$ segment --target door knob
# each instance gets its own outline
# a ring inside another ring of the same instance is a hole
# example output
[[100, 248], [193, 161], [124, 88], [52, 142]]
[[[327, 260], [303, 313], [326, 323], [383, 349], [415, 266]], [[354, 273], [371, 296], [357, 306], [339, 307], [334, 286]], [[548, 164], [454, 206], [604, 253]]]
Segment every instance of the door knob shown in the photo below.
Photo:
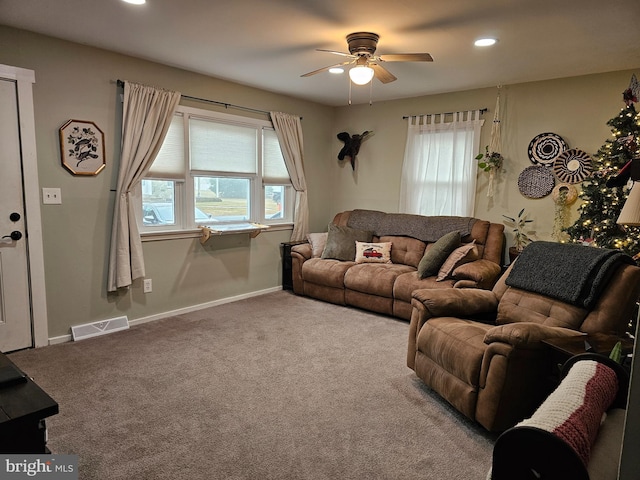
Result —
[[10, 235], [6, 235], [1, 238], [10, 238], [14, 241], [17, 241], [21, 239], [22, 237], [22, 233], [19, 231], [12, 231]]

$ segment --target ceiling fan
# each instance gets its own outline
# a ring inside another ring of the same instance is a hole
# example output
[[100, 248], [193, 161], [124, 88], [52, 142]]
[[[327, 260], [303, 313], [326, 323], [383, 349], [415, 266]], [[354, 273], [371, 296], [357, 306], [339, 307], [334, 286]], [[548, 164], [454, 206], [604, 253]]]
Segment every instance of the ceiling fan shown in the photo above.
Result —
[[[414, 53], [396, 54], [374, 55], [380, 35], [369, 32], [357, 32], [349, 34], [346, 38], [348, 45], [349, 53], [320, 49], [316, 50], [350, 58], [347, 61], [329, 66], [301, 75], [303, 77], [311, 76], [331, 69], [353, 64], [354, 66], [349, 73], [353, 83], [363, 85], [367, 83], [374, 77], [386, 84], [398, 79], [381, 64], [385, 62], [431, 62], [434, 58], [428, 53]], [[363, 74], [363, 78], [356, 80], [358, 73]]]

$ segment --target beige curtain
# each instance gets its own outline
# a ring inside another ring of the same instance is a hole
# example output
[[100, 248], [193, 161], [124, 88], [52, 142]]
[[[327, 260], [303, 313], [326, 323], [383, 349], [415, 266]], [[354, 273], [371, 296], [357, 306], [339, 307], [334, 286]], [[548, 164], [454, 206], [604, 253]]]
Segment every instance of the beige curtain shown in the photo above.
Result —
[[303, 136], [300, 117], [280, 112], [270, 112], [271, 117], [291, 180], [296, 193], [294, 216], [294, 226], [290, 241], [304, 240], [309, 232], [309, 216], [306, 181], [304, 172], [303, 157]]
[[122, 132], [122, 146], [112, 229], [107, 291], [115, 291], [119, 288], [130, 286], [134, 280], [145, 276], [144, 260], [136, 216], [136, 206], [132, 201], [132, 190], [138, 184], [149, 169], [163, 142], [180, 98], [180, 93], [155, 88], [126, 81], [124, 85], [124, 94]]

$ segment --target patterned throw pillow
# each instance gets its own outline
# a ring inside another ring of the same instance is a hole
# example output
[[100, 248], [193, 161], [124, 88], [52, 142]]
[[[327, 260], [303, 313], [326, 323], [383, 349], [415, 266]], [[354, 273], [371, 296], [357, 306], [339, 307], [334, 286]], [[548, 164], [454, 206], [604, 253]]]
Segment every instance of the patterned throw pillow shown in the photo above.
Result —
[[479, 258], [478, 249], [475, 243], [475, 239], [470, 243], [465, 244], [455, 249], [448, 257], [440, 268], [436, 281], [440, 281], [453, 277], [453, 271], [460, 265], [474, 261]]
[[392, 242], [375, 243], [361, 242], [356, 242], [356, 255], [355, 259], [356, 263], [391, 263], [391, 254]]

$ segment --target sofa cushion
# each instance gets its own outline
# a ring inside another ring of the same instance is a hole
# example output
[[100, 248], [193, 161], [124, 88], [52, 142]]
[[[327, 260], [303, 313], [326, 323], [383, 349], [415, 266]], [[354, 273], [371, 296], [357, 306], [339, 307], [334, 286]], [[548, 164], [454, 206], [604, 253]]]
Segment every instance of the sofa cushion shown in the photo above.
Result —
[[356, 241], [356, 255], [355, 259], [356, 263], [391, 263], [391, 258], [392, 242], [387, 242], [376, 243], [368, 242], [362, 242]]
[[394, 298], [411, 304], [412, 294], [415, 290], [422, 289], [430, 289], [453, 288], [455, 280], [449, 279], [439, 282], [436, 281], [436, 277], [433, 276], [422, 279], [419, 278], [416, 271], [411, 271], [398, 276], [394, 285], [393, 294]]
[[414, 271], [413, 267], [404, 265], [390, 264], [356, 264], [347, 271], [344, 278], [344, 286], [348, 289], [370, 294], [389, 298], [393, 298], [393, 287], [395, 282], [399, 275], [407, 272]]
[[329, 224], [327, 242], [321, 258], [326, 259], [332, 259], [348, 261], [355, 261], [356, 241], [367, 242], [371, 242], [372, 238], [372, 231], [358, 230], [343, 226], [339, 226], [334, 224]]
[[302, 266], [302, 276], [305, 282], [337, 288], [344, 289], [344, 278], [346, 271], [356, 263], [330, 259], [310, 258]]
[[425, 253], [418, 266], [418, 274], [419, 278], [423, 278], [436, 275], [440, 268], [447, 258], [461, 243], [460, 231], [455, 231], [444, 235], [438, 240], [432, 244], [427, 246]]
[[505, 291], [500, 300], [498, 307], [497, 324], [499, 325], [516, 322], [531, 322], [549, 326], [561, 327], [579, 330], [582, 323], [588, 312], [583, 308], [575, 306], [535, 293], [511, 287]]
[[477, 246], [475, 244], [475, 239], [470, 243], [464, 244], [453, 251], [447, 258], [440, 268], [437, 276], [437, 280], [440, 281], [453, 276], [454, 269], [461, 265], [478, 259], [479, 258]]
[[379, 242], [389, 242], [394, 243], [391, 252], [391, 261], [395, 264], [402, 264], [411, 266], [417, 268], [419, 263], [423, 256], [426, 248], [426, 243], [414, 238], [402, 236], [383, 236], [379, 238]]
[[312, 258], [320, 258], [324, 249], [326, 245], [328, 235], [327, 231], [322, 233], [309, 233], [306, 237], [312, 248]]

